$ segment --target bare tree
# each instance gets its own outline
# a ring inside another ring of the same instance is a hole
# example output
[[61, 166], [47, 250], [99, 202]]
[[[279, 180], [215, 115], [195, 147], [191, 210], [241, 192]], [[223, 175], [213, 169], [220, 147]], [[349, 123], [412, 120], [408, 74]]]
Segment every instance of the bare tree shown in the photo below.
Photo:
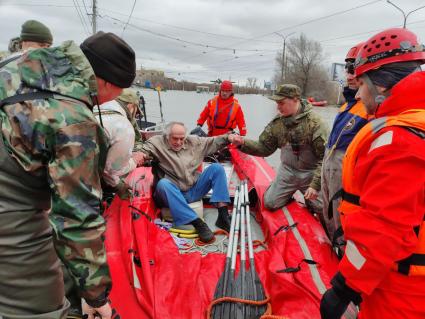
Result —
[[[312, 95], [319, 99], [326, 98], [326, 94], [329, 78], [325, 69], [322, 65], [323, 57], [323, 53], [321, 45], [316, 41], [308, 39], [303, 33], [297, 38], [291, 38], [287, 46], [285, 67], [285, 78], [283, 79], [283, 83], [291, 83], [298, 85], [301, 89], [304, 96]], [[275, 77], [276, 83], [282, 83], [279, 79], [283, 61], [280, 54], [278, 54], [276, 59], [278, 66]]]
[[257, 78], [253, 77], [248, 77], [247, 80], [246, 84], [248, 88], [257, 88]]

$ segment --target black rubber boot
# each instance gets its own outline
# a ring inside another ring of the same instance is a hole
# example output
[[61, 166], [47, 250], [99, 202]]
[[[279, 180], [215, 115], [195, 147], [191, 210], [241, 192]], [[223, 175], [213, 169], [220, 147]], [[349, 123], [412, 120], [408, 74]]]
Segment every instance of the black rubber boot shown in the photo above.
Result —
[[208, 226], [202, 219], [198, 218], [196, 219], [189, 224], [192, 224], [193, 225], [198, 233], [200, 241], [207, 243], [211, 241], [214, 237], [214, 233], [212, 232]]
[[222, 206], [224, 207], [218, 207], [218, 217], [215, 224], [217, 227], [222, 229], [228, 232], [230, 232], [230, 228], [231, 220], [230, 216], [228, 212], [228, 207], [226, 206]]
[[81, 319], [83, 318], [81, 302], [81, 298], [78, 287], [73, 280], [71, 274], [70, 270], [62, 263], [62, 267], [64, 282], [65, 294], [71, 305], [68, 312], [67, 319]]

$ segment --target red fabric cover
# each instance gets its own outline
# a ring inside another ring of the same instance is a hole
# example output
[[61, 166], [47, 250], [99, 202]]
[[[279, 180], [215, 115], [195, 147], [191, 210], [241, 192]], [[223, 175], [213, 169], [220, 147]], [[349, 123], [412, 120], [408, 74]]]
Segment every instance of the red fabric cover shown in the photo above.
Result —
[[[225, 258], [225, 254], [213, 253], [203, 257], [198, 253], [179, 254], [174, 242], [168, 232], [159, 228], [142, 215], [129, 207], [129, 202], [116, 198], [107, 213], [107, 222], [106, 245], [113, 284], [111, 295], [112, 305], [122, 319], [134, 319], [153, 318], [194, 319], [205, 318], [206, 310], [211, 302], [218, 280], [223, 270]], [[279, 227], [288, 223], [282, 211], [268, 212], [259, 201], [261, 208], [257, 214], [269, 248], [255, 254], [256, 269], [271, 301], [273, 313], [299, 319], [320, 318], [319, 305], [321, 296], [314, 283], [308, 266], [303, 263], [299, 272], [291, 274], [275, 272], [286, 267], [296, 267], [304, 257], [299, 244], [292, 231], [280, 232], [275, 236], [273, 234]], [[314, 260], [319, 263], [318, 270], [323, 281], [328, 288], [329, 282], [336, 271], [337, 261], [323, 230], [315, 218], [304, 208], [293, 202], [288, 207], [294, 219], [298, 223], [297, 227], [307, 244]], [[262, 158], [253, 158], [232, 148], [231, 152], [236, 169], [241, 178], [248, 177], [250, 188], [255, 185], [260, 200], [275, 173]], [[133, 205], [153, 218], [157, 213], [151, 199], [150, 188], [152, 176], [149, 168], [142, 167], [135, 170], [128, 179], [141, 180], [138, 184], [139, 197], [135, 198]], [[140, 281], [141, 288], [135, 288], [132, 268], [133, 250], [140, 261], [141, 267], [133, 266]]]
[[[424, 217], [425, 207], [425, 168], [425, 141], [407, 130], [399, 127], [388, 127], [378, 133], [377, 138], [387, 132], [392, 132], [392, 142], [386, 145], [377, 147], [370, 151], [371, 144], [367, 145], [360, 151], [356, 167], [356, 174], [353, 182], [360, 186], [361, 201], [358, 211], [346, 217], [345, 226], [345, 238], [354, 242], [367, 261], [358, 271], [345, 256], [338, 267], [349, 286], [363, 294], [363, 301], [362, 305], [367, 313], [379, 313], [379, 318], [416, 318], [400, 311], [409, 308], [420, 308], [420, 313], [424, 318], [425, 308], [423, 302], [419, 305], [414, 304], [417, 297], [411, 298], [412, 295], [420, 296], [425, 301], [425, 278], [404, 276], [395, 274], [390, 270], [395, 261], [402, 259], [412, 254], [418, 242], [413, 227], [420, 224]], [[376, 116], [394, 115], [411, 108], [425, 109], [425, 72], [420, 72], [409, 76], [394, 87], [390, 96], [379, 108]], [[372, 315], [365, 315], [361, 318], [378, 318]], [[381, 295], [385, 300], [378, 302]], [[388, 314], [388, 316], [382, 316], [380, 312]]]
[[[216, 125], [220, 126], [224, 126], [229, 113], [231, 108], [234, 103], [240, 103], [234, 97], [233, 95], [226, 99], [222, 99], [220, 95], [219, 95], [208, 101], [207, 105], [205, 106], [198, 119], [197, 124], [202, 126], [208, 119], [208, 136], [216, 136], [228, 133], [230, 131], [227, 129], [222, 129], [211, 127], [210, 123], [211, 119], [209, 119], [211, 113], [215, 113], [215, 108], [212, 102], [215, 98], [217, 100], [219, 112], [216, 121]], [[245, 120], [243, 111], [241, 106], [239, 105], [236, 115], [234, 123], [229, 123], [229, 125], [233, 124], [233, 129], [237, 126], [241, 135], [245, 136], [247, 132]], [[212, 107], [214, 108], [213, 112], [210, 111]]]

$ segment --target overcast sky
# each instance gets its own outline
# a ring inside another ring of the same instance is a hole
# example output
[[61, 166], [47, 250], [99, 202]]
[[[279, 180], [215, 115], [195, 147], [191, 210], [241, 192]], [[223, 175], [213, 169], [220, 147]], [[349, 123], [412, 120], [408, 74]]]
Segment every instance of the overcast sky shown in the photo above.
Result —
[[[351, 46], [367, 39], [374, 34], [386, 28], [402, 26], [403, 14], [384, 0], [378, 1], [362, 0], [150, 0], [97, 0], [98, 12], [97, 29], [115, 33], [123, 37], [136, 51], [138, 67], [159, 69], [175, 79], [204, 82], [219, 78], [230, 79], [244, 85], [247, 77], [256, 77], [260, 82], [272, 80], [276, 67], [275, 56], [282, 49], [282, 39], [275, 31], [288, 38], [296, 37], [303, 33], [309, 38], [321, 42], [325, 57], [324, 64], [327, 68], [334, 62], [342, 62], [346, 53]], [[6, 50], [9, 39], [19, 35], [22, 23], [29, 19], [35, 19], [44, 23], [52, 30], [55, 45], [70, 39], [79, 43], [92, 32], [91, 20], [92, 0], [0, 0], [0, 51]], [[408, 18], [407, 27], [413, 31], [425, 42], [425, 8], [412, 13]], [[391, 0], [407, 13], [425, 5], [425, 0]]]

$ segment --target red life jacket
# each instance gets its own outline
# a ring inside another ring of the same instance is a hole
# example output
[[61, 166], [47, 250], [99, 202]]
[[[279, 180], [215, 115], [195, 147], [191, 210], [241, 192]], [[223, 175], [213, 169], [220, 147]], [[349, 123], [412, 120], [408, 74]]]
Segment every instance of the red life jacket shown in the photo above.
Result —
[[[344, 229], [346, 216], [358, 212], [360, 204], [360, 193], [359, 186], [353, 182], [356, 168], [356, 164], [359, 152], [363, 146], [371, 142], [376, 138], [376, 134], [383, 128], [391, 126], [400, 126], [408, 128], [413, 128], [425, 132], [425, 110], [421, 109], [411, 109], [398, 115], [379, 118], [368, 123], [358, 132], [348, 148], [343, 163], [343, 168], [342, 185], [343, 191], [342, 198], [339, 209], [342, 227]], [[407, 258], [394, 264], [393, 269], [394, 270], [407, 275], [420, 276], [425, 276], [425, 220], [423, 220], [419, 227], [415, 227], [415, 232], [418, 237], [418, 244], [413, 254]]]
[[[210, 101], [209, 106], [209, 114], [207, 122], [208, 124], [208, 136], [215, 136], [225, 134], [232, 130], [236, 128], [237, 124], [236, 117], [240, 107], [238, 100], [233, 98], [233, 101], [230, 105], [230, 107], [227, 105], [219, 107], [219, 97], [217, 96]], [[223, 124], [219, 126], [217, 123]]]

